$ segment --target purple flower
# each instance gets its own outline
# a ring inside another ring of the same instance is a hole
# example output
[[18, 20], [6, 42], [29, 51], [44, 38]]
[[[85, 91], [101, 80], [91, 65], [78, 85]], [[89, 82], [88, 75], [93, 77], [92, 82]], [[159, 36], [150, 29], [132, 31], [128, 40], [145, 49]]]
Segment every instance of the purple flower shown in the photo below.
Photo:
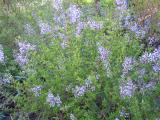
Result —
[[76, 27], [76, 35], [80, 35], [81, 32], [86, 26], [85, 22], [78, 22], [77, 26]]
[[65, 13], [60, 13], [62, 14], [54, 15], [55, 26], [56, 25], [58, 25], [62, 27], [62, 29], [65, 25], [66, 27], [66, 17]]
[[18, 45], [20, 54], [24, 54], [22, 55], [26, 54], [29, 50], [35, 50], [35, 45], [31, 45], [30, 43], [24, 42], [18, 42]]
[[116, 0], [117, 9], [120, 10], [127, 10], [127, 0]]
[[156, 72], [160, 72], [160, 65], [156, 64], [152, 66], [152, 67], [155, 73]]
[[87, 23], [88, 27], [92, 29], [93, 30], [97, 30], [102, 29], [103, 25], [102, 23], [92, 20], [89, 20]]
[[125, 57], [124, 61], [122, 65], [123, 68], [122, 72], [123, 70], [123, 75], [129, 74], [127, 73], [131, 70], [132, 70], [135, 62], [134, 58], [130, 57]]
[[100, 59], [103, 61], [107, 59], [108, 59], [109, 53], [109, 51], [102, 46], [99, 46], [98, 49], [98, 51], [100, 55]]
[[52, 5], [53, 3], [53, 8], [57, 10], [57, 11], [61, 9], [62, 9], [63, 3], [62, 5], [63, 1], [64, 0], [53, 0], [53, 1]]
[[122, 98], [129, 97], [131, 97], [134, 93], [136, 89], [136, 87], [131, 80], [130, 80], [126, 82], [121, 84], [120, 89], [120, 94]]
[[51, 105], [49, 106], [54, 107], [56, 105], [59, 107], [62, 103], [60, 98], [58, 94], [56, 97], [50, 92], [49, 91], [47, 98], [47, 100], [46, 101]]
[[150, 45], [152, 45], [157, 42], [157, 38], [154, 36], [150, 36], [152, 37], [148, 37], [149, 46]]
[[40, 22], [39, 24], [40, 30], [40, 34], [43, 35], [49, 33], [51, 33], [52, 29], [50, 25], [47, 23]]
[[140, 62], [143, 63], [149, 63], [154, 62], [154, 63], [158, 61], [159, 59], [160, 61], [160, 46], [151, 53], [145, 52], [140, 58]]
[[28, 60], [27, 56], [25, 56], [19, 53], [18, 53], [16, 54], [15, 55], [15, 59], [18, 64], [22, 67], [25, 65], [27, 65], [25, 64], [29, 61]]
[[5, 58], [3, 50], [3, 47], [0, 43], [0, 63], [4, 63]]
[[31, 89], [31, 90], [34, 94], [36, 97], [40, 95], [40, 93], [38, 93], [42, 90], [42, 86], [36, 86]]
[[70, 5], [69, 9], [68, 10], [68, 15], [70, 19], [70, 22], [73, 23], [74, 23], [80, 20], [81, 11], [80, 10], [76, 5]]
[[86, 86], [79, 86], [81, 87], [78, 86], [77, 85], [73, 91], [75, 97], [77, 98], [82, 96], [86, 93], [87, 89]]
[[27, 53], [31, 50], [35, 50], [36, 48], [36, 46], [34, 45], [29, 44], [31, 43], [23, 42], [18, 42], [19, 53], [16, 53], [14, 54], [15, 60], [18, 64], [22, 67], [27, 64], [28, 60]]
[[148, 52], [145, 52], [140, 58], [140, 62], [143, 63], [148, 63], [149, 57], [149, 56]]
[[74, 89], [72, 89], [74, 96], [77, 98], [82, 96], [86, 93], [90, 91], [95, 91], [95, 87], [90, 79], [86, 79], [84, 85], [80, 86], [76, 86]]
[[25, 24], [24, 27], [24, 31], [26, 34], [33, 35], [35, 34], [35, 32], [31, 25], [29, 24]]
[[151, 81], [153, 80], [149, 81], [148, 83], [144, 83], [142, 87], [141, 86], [141, 91], [144, 92], [145, 90], [149, 90], [154, 89], [157, 83], [155, 82], [157, 81]]

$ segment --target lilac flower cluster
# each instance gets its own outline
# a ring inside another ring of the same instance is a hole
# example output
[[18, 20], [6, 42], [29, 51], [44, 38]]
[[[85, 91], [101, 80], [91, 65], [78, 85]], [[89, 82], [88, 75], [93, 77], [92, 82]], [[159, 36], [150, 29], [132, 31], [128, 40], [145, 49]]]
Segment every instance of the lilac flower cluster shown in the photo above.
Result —
[[132, 18], [129, 14], [128, 16], [124, 16], [123, 19], [123, 23], [124, 21], [123, 26], [124, 27], [130, 30], [135, 33], [137, 37], [142, 38], [144, 38], [146, 34], [149, 30], [150, 24], [150, 20], [146, 20], [144, 26], [143, 27], [136, 22], [133, 18], [133, 16]]
[[150, 36], [149, 38], [148, 36], [148, 41], [149, 45], [151, 45], [155, 44], [158, 40], [155, 36]]
[[78, 22], [76, 28], [76, 34], [77, 36], [80, 35], [81, 31], [86, 28], [88, 27], [89, 28], [92, 30], [99, 30], [103, 28], [103, 23], [102, 22], [98, 22], [91, 19], [86, 22]]
[[98, 49], [99, 55], [100, 53], [100, 59], [103, 60], [101, 61], [108, 60], [109, 52], [109, 51], [102, 46], [99, 46]]
[[40, 91], [42, 90], [42, 86], [36, 86], [31, 89], [31, 90], [34, 94], [36, 97], [40, 96]]
[[56, 106], [55, 105], [59, 107], [62, 103], [62, 102], [59, 95], [56, 96], [56, 97], [50, 92], [49, 92], [46, 100], [50, 105], [52, 107]]
[[149, 82], [143, 85], [145, 86], [142, 88], [147, 89], [153, 89], [156, 85], [157, 83], [155, 81], [151, 81]]
[[73, 91], [74, 95], [76, 98], [79, 97], [83, 96], [86, 92], [87, 91], [86, 86], [76, 86], [74, 90]]
[[144, 38], [146, 33], [146, 32], [142, 27], [137, 24], [139, 23], [134, 22], [133, 25], [128, 25], [128, 27], [131, 31], [135, 33], [137, 37], [142, 38]]
[[43, 35], [48, 34], [46, 33], [51, 33], [52, 29], [50, 25], [48, 23], [40, 22], [39, 21], [40, 34]]
[[17, 63], [22, 67], [25, 65], [26, 65], [26, 64], [28, 61], [27, 53], [31, 50], [35, 50], [35, 45], [31, 45], [30, 43], [24, 42], [18, 42], [19, 53], [16, 53], [14, 56]]
[[115, 3], [116, 1], [117, 9], [121, 11], [123, 10], [127, 10], [127, 0], [116, 0]]
[[107, 76], [110, 77], [111, 76], [110, 65], [109, 60], [109, 56], [110, 52], [102, 46], [99, 45], [99, 43], [97, 43], [98, 47], [98, 51], [100, 55], [100, 58], [102, 61], [107, 73]]
[[74, 23], [80, 20], [81, 12], [79, 8], [75, 5], [70, 5], [70, 6], [68, 10], [68, 15], [70, 19], [70, 22], [73, 23]]
[[87, 26], [85, 22], [78, 22], [77, 26], [76, 27], [76, 36], [80, 35], [81, 31], [85, 28], [87, 27], [85, 26]]
[[144, 26], [139, 25], [129, 13], [127, 12], [128, 8], [127, 9], [128, 4], [128, 0], [116, 0], [117, 10], [118, 8], [118, 14], [120, 11], [120, 20], [124, 21], [123, 22], [122, 27], [126, 28], [130, 30], [135, 33], [137, 37], [142, 38], [144, 38], [146, 34], [149, 30], [150, 26], [150, 19], [145, 20], [144, 25]]
[[89, 20], [87, 23], [88, 27], [92, 29], [93, 30], [97, 30], [102, 29], [103, 25], [103, 23], [102, 22], [98, 22], [93, 20]]
[[73, 93], [76, 99], [77, 98], [83, 96], [84, 94], [90, 91], [95, 91], [95, 86], [92, 85], [92, 81], [88, 79], [86, 79], [85, 82], [85, 84], [81, 86], [77, 86], [73, 89]]
[[136, 89], [136, 87], [132, 81], [130, 79], [129, 81], [122, 83], [120, 87], [120, 94], [122, 98], [128, 97], [132, 97]]
[[53, 8], [57, 10], [57, 11], [61, 9], [62, 9], [63, 3], [62, 5], [63, 1], [64, 0], [53, 0], [53, 1], [52, 5], [53, 3]]
[[29, 24], [25, 24], [24, 27], [24, 32], [29, 35], [34, 35], [35, 33], [35, 32], [31, 25]]
[[3, 50], [3, 47], [0, 43], [0, 63], [4, 63], [5, 58]]
[[127, 74], [128, 74], [129, 71], [133, 69], [135, 63], [135, 59], [132, 57], [125, 57], [124, 61], [122, 65], [123, 69], [122, 71], [124, 76]]
[[154, 89], [157, 83], [156, 81], [152, 80], [147, 83], [143, 83], [140, 87], [141, 92], [143, 92], [147, 90], [151, 90]]
[[152, 67], [155, 73], [156, 71], [157, 73], [160, 72], [160, 65], [156, 64], [152, 66]]
[[[54, 19], [55, 23], [57, 26], [55, 27], [56, 29], [54, 30], [56, 30], [61, 29], [58, 27], [62, 26], [60, 27], [63, 28], [66, 26], [66, 16], [64, 12], [61, 13], [57, 15], [54, 15]], [[57, 28], [58, 28], [59, 29], [57, 29]]]
[[155, 62], [153, 63], [156, 63], [159, 59], [160, 61], [160, 46], [151, 53], [145, 52], [140, 58], [140, 62], [142, 63], [146, 63], [144, 64], [149, 63]]

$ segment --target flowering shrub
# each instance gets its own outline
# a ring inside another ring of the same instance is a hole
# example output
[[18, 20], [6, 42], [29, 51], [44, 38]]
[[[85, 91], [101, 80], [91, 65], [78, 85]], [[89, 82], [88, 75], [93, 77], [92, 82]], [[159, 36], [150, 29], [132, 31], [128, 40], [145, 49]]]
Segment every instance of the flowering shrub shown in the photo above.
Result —
[[[127, 119], [132, 120], [155, 119], [159, 119], [160, 104], [160, 86], [159, 82], [160, 78], [160, 48], [159, 44], [155, 45], [158, 41], [157, 35], [151, 37], [149, 32], [152, 27], [152, 19], [146, 19], [143, 25], [139, 24], [137, 16], [131, 12], [130, 2], [127, 0], [113, 0], [107, 1], [103, 0], [99, 0], [88, 2], [76, 1], [50, 0], [36, 5], [36, 2], [22, 4], [23, 2], [17, 3], [18, 6], [24, 7], [25, 10], [20, 10], [20, 15], [24, 15], [18, 24], [15, 20], [15, 24], [20, 27], [17, 32], [13, 36], [13, 55], [8, 59], [8, 53], [0, 45], [0, 62], [5, 68], [5, 73], [0, 74], [0, 98], [3, 103], [0, 107], [2, 114], [9, 113], [12, 119], [20, 119], [60, 120], [116, 120]], [[104, 6], [110, 6], [106, 8], [107, 13], [104, 14]], [[9, 13], [14, 16], [14, 10]], [[13, 62], [14, 66], [7, 64]], [[144, 40], [148, 41], [148, 44], [145, 44]]]

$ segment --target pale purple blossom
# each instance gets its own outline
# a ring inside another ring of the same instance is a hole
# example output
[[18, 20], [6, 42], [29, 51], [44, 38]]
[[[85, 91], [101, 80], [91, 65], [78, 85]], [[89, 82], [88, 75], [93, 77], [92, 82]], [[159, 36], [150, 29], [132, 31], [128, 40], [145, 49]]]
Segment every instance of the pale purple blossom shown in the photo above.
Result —
[[25, 56], [19, 53], [16, 53], [15, 55], [15, 59], [18, 64], [22, 67], [27, 64], [25, 63], [28, 63], [28, 59], [27, 56]]
[[3, 51], [3, 47], [0, 43], [0, 63], [4, 63], [5, 59], [5, 56]]
[[81, 87], [78, 86], [77, 85], [73, 91], [75, 97], [77, 98], [82, 96], [86, 93], [87, 89], [86, 86], [79, 86]]
[[88, 27], [93, 30], [97, 30], [102, 29], [103, 25], [103, 23], [102, 22], [98, 22], [93, 20], [89, 20], [87, 23]]
[[151, 81], [146, 84], [144, 86], [145, 89], [152, 89], [156, 86], [156, 82], [155, 81]]
[[51, 105], [49, 106], [54, 107], [56, 105], [59, 107], [62, 103], [61, 99], [60, 98], [58, 94], [56, 97], [50, 92], [49, 91], [47, 98], [47, 100], [46, 101]]
[[40, 22], [39, 21], [40, 34], [43, 35], [47, 34], [52, 32], [52, 28], [51, 27], [48, 23]]
[[148, 39], [149, 45], [153, 45], [154, 44], [158, 41], [156, 37], [155, 36], [152, 36], [148, 37]]
[[148, 63], [149, 61], [149, 54], [150, 53], [146, 52], [140, 57], [140, 62], [143, 63]]
[[57, 11], [63, 8], [63, 0], [53, 0], [53, 4], [52, 2], [53, 6], [53, 8], [57, 10]]
[[68, 39], [64, 39], [61, 43], [61, 46], [64, 50], [67, 46], [68, 48]]
[[146, 33], [146, 31], [140, 26], [135, 22], [129, 26], [128, 27], [131, 31], [135, 33], [137, 37], [144, 38]]
[[134, 58], [132, 57], [125, 57], [123, 64], [122, 63], [123, 71], [122, 69], [123, 75], [129, 74], [127, 73], [132, 70], [134, 66], [135, 62]]
[[109, 51], [105, 48], [103, 46], [99, 46], [98, 49], [99, 55], [100, 53], [100, 58], [102, 61], [108, 59], [109, 53]]
[[86, 27], [86, 23], [84, 22], [78, 22], [77, 26], [76, 27], [76, 34], [77, 36], [80, 35], [80, 34], [85, 27]]
[[81, 86], [77, 86], [73, 89], [72, 90], [75, 97], [76, 98], [83, 96], [84, 94], [90, 91], [95, 91], [95, 87], [90, 79], [86, 79], [84, 84]]
[[152, 66], [152, 67], [155, 73], [156, 72], [160, 72], [160, 65], [156, 64]]
[[145, 52], [140, 58], [140, 62], [142, 63], [146, 63], [157, 62], [159, 59], [160, 61], [160, 46], [151, 53]]
[[123, 27], [128, 29], [135, 33], [135, 35], [139, 38], [144, 38], [146, 34], [149, 30], [150, 26], [150, 20], [148, 19], [145, 21], [143, 26], [138, 24], [135, 20], [135, 18], [130, 15], [123, 15], [122, 18], [122, 22], [123, 20], [122, 24], [123, 22], [122, 27]]
[[58, 27], [64, 28], [66, 25], [66, 14], [64, 13], [60, 13], [62, 14], [54, 15], [54, 17], [55, 25], [59, 25], [59, 26], [56, 28], [61, 29], [59, 28]]
[[116, 0], [117, 9], [121, 11], [123, 10], [127, 10], [127, 0]]
[[132, 97], [136, 89], [136, 87], [132, 81], [130, 80], [126, 82], [123, 82], [120, 87], [120, 94], [122, 98], [128, 97]]
[[78, 22], [76, 28], [76, 34], [77, 36], [81, 34], [80, 33], [82, 32], [82, 30], [88, 27], [89, 28], [92, 30], [99, 30], [103, 28], [103, 23], [99, 21], [95, 21], [91, 19], [86, 22]]
[[143, 87], [142, 85], [140, 89], [141, 91], [142, 92], [143, 92], [147, 90], [151, 90], [154, 89], [157, 83], [156, 81], [152, 80], [147, 83], [143, 83]]
[[27, 55], [30, 50], [35, 50], [36, 49], [35, 45], [31, 45], [30, 43], [24, 42], [18, 42], [18, 44], [19, 52], [14, 54], [15, 60], [18, 64], [22, 67], [28, 63], [28, 59]]
[[80, 20], [81, 12], [79, 8], [75, 5], [70, 5], [69, 9], [68, 10], [68, 15], [71, 23], [74, 23]]
[[33, 28], [30, 24], [25, 24], [24, 27], [24, 31], [26, 34], [33, 35], [35, 34], [35, 32]]
[[31, 90], [37, 98], [38, 95], [39, 97], [40, 95], [40, 91], [42, 90], [42, 86], [36, 86], [32, 88], [31, 89]]
[[110, 51], [109, 51], [105, 48], [104, 47], [99, 45], [99, 43], [97, 43], [98, 47], [98, 51], [100, 55], [100, 59], [101, 59], [105, 69], [107, 73], [107, 76], [110, 77], [111, 75], [110, 65], [109, 58]]
[[58, 107], [62, 104], [62, 102], [59, 95], [58, 94], [55, 98], [55, 102]]
[[26, 42], [18, 42], [18, 45], [20, 54], [25, 54], [31, 50], [35, 50], [36, 47], [34, 47], [36, 46]]

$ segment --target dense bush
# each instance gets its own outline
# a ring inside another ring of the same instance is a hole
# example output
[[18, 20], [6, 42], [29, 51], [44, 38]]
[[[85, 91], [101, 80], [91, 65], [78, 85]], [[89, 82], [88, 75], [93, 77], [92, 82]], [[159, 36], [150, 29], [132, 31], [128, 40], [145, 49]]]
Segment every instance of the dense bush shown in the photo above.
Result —
[[[160, 86], [159, 82], [160, 78], [160, 63], [159, 24], [159, 8], [157, 0], [153, 1], [151, 6], [148, 2], [132, 0], [131, 1], [123, 0], [82, 0], [72, 0], [64, 1], [60, 0], [42, 1], [38, 0], [32, 1], [12, 1], [4, 0], [1, 5], [0, 34], [0, 119], [27, 120], [101, 120], [105, 119], [110, 120], [140, 120], [147, 119], [156, 120], [160, 119]], [[144, 6], [136, 5], [141, 2], [145, 3]]]

